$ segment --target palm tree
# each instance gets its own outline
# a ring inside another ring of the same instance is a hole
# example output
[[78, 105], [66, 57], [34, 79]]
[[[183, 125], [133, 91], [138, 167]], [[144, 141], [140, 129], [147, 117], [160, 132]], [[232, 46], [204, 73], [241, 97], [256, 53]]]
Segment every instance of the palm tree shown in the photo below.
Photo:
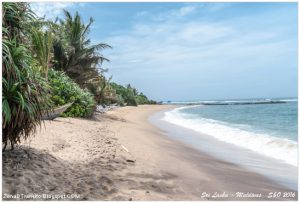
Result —
[[48, 70], [50, 66], [50, 61], [52, 57], [53, 42], [53, 38], [51, 30], [42, 31], [41, 28], [37, 28], [35, 27], [31, 29], [31, 40], [34, 56], [35, 58], [38, 62], [41, 67], [46, 79], [48, 78]]
[[56, 69], [65, 71], [68, 76], [75, 80], [82, 88], [85, 84], [85, 82], [99, 75], [99, 66], [105, 61], [110, 61], [102, 55], [98, 52], [106, 48], [110, 48], [112, 47], [104, 43], [100, 43], [95, 45], [91, 45], [91, 41], [87, 37], [90, 27], [94, 21], [91, 17], [88, 25], [84, 25], [77, 11], [73, 17], [68, 11], [64, 11], [65, 16], [64, 20], [60, 19], [61, 30], [58, 30], [56, 36], [58, 36], [54, 43], [54, 49], [55, 67]]
[[99, 75], [99, 76], [92, 79], [87, 82], [87, 87], [94, 96], [95, 100], [100, 104], [103, 104], [110, 103], [117, 100], [117, 97], [116, 92], [110, 85], [112, 77], [109, 77], [109, 79], [106, 79], [103, 75]]

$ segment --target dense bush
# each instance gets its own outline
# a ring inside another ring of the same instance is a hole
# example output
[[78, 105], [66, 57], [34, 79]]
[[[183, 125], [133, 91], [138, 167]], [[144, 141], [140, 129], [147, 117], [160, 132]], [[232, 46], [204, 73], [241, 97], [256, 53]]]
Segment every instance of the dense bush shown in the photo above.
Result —
[[2, 18], [2, 134], [2, 142], [4, 145], [3, 150], [5, 149], [7, 144], [10, 143], [12, 147], [23, 139], [26, 139], [30, 134], [36, 130], [36, 127], [40, 125], [42, 117], [48, 107], [47, 88], [46, 81], [37, 74], [32, 67], [35, 67], [35, 62], [30, 52], [29, 46], [27, 44], [26, 32], [28, 34], [28, 23], [33, 20], [32, 12], [28, 9], [28, 4], [19, 2], [17, 3], [4, 2], [2, 10], [3, 17]]
[[120, 95], [125, 105], [132, 106], [137, 106], [138, 104], [135, 98], [134, 94], [132, 90], [122, 86], [123, 85], [119, 85], [115, 83], [112, 83], [110, 84], [112, 88], [116, 90], [116, 94]]
[[69, 78], [65, 73], [58, 71], [53, 70], [49, 70], [48, 77], [50, 85], [52, 88], [51, 100], [52, 100], [54, 106], [60, 106], [69, 103], [73, 102], [71, 107], [67, 109], [67, 111], [62, 114], [62, 116], [79, 117], [87, 117], [91, 115], [96, 105], [92, 95], [89, 91], [81, 89], [78, 85]]
[[122, 107], [122, 105], [135, 106], [145, 104], [156, 104], [156, 102], [152, 100], [150, 100], [142, 93], [140, 93], [134, 88], [129, 85], [126, 87], [123, 86], [112, 82], [113, 83], [110, 83], [111, 88], [115, 89], [116, 93], [119, 97], [118, 102]]
[[139, 94], [135, 96], [135, 97], [138, 104], [150, 104], [150, 102], [148, 98], [142, 93]]

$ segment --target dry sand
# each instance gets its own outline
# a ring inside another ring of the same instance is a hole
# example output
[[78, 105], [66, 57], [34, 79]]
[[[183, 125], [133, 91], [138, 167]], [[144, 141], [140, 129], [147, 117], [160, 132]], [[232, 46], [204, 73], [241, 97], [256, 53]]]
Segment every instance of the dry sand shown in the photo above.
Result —
[[[45, 127], [29, 140], [25, 141], [14, 151], [7, 150], [3, 154], [3, 181], [2, 185], [3, 199], [43, 200], [47, 199], [70, 200], [277, 200], [267, 198], [269, 192], [296, 192], [284, 188], [262, 176], [244, 169], [236, 165], [219, 160], [189, 147], [177, 141], [168, 138], [165, 133], [151, 125], [147, 120], [150, 115], [157, 111], [174, 107], [162, 105], [146, 106], [137, 107], [127, 107], [119, 108], [101, 115], [97, 114], [93, 119], [61, 118], [45, 122]], [[252, 193], [262, 197], [237, 197], [237, 192]], [[276, 198], [282, 200], [297, 199], [297, 192], [295, 198]], [[226, 197], [212, 197], [216, 193]], [[211, 195], [204, 197], [204, 192]]]

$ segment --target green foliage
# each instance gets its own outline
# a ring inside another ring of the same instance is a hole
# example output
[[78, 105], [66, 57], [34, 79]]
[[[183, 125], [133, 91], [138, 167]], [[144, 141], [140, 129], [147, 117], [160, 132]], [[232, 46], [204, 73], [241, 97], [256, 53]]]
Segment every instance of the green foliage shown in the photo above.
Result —
[[67, 109], [62, 115], [66, 117], [87, 117], [92, 114], [95, 107], [95, 102], [92, 94], [88, 90], [84, 90], [80, 88], [78, 84], [77, 84], [64, 73], [60, 71], [49, 70], [49, 83], [52, 88], [51, 100], [54, 106], [60, 106], [69, 103], [73, 103], [72, 106]]
[[106, 48], [110, 48], [110, 46], [104, 43], [97, 44], [95, 45], [91, 45], [91, 41], [87, 37], [90, 27], [93, 22], [93, 18], [90, 18], [90, 22], [86, 25], [83, 23], [81, 18], [78, 13], [73, 16], [67, 11], [65, 11], [65, 19], [60, 19], [59, 24], [60, 28], [56, 30], [55, 36], [57, 36], [54, 43], [54, 65], [55, 69], [64, 71], [70, 77], [77, 83], [82, 87], [85, 87], [88, 80], [95, 78], [102, 74], [98, 70], [103, 61], [109, 61], [108, 59], [102, 56], [99, 52]]
[[10, 143], [12, 147], [23, 139], [27, 139], [30, 135], [41, 123], [42, 117], [49, 107], [48, 96], [48, 87], [44, 78], [40, 77], [39, 73], [34, 71], [35, 62], [31, 55], [27, 45], [25, 43], [29, 40], [24, 36], [28, 30], [28, 22], [33, 20], [33, 13], [30, 11], [27, 3], [16, 3], [4, 2], [2, 11], [3, 15], [2, 22], [2, 101], [2, 141], [5, 149], [8, 143]]
[[117, 98], [116, 103], [120, 105], [121, 106], [125, 106], [125, 102], [122, 96], [117, 94]]
[[152, 100], [149, 100], [143, 93], [139, 93], [136, 88], [132, 87], [131, 86], [130, 84], [125, 87], [123, 86], [112, 82], [110, 85], [113, 88], [111, 89], [115, 89], [116, 93], [118, 96], [118, 103], [121, 105], [135, 106], [145, 104], [156, 104], [156, 102]]
[[107, 104], [116, 103], [117, 101], [117, 96], [115, 90], [110, 87], [110, 83], [111, 77], [107, 80], [103, 75], [100, 75], [86, 82], [86, 86], [91, 92], [94, 96], [97, 103], [100, 104]]
[[48, 70], [50, 65], [50, 61], [52, 56], [53, 42], [53, 37], [51, 31], [47, 30], [46, 31], [42, 31], [41, 27], [33, 27], [31, 30], [31, 40], [34, 57], [37, 61], [42, 69], [42, 71], [47, 79]]
[[[121, 105], [129, 105], [136, 106], [139, 104], [144, 104], [151, 103], [146, 96], [136, 90], [129, 85], [126, 87], [109, 82], [111, 78], [108, 79], [103, 76], [104, 69], [99, 67], [103, 61], [109, 61], [99, 53], [106, 48], [112, 48], [108, 45], [103, 43], [92, 45], [90, 40], [87, 36], [94, 19], [91, 18], [89, 24], [84, 24], [78, 13], [73, 16], [65, 10], [65, 19], [60, 19], [59, 22], [46, 22], [36, 18], [34, 13], [31, 11], [28, 3], [16, 2], [18, 3], [4, 2], [2, 12], [3, 16], [2, 21], [2, 85], [3, 89], [2, 96], [2, 141], [5, 148], [8, 143], [12, 145], [19, 143], [22, 139], [26, 139], [41, 123], [42, 117], [49, 112], [51, 108], [72, 102], [72, 106], [67, 109], [62, 116], [82, 117], [86, 117], [92, 114], [96, 104], [95, 100], [101, 104], [106, 104], [117, 103]], [[51, 70], [52, 67], [57, 70]]]
[[142, 93], [139, 94], [135, 96], [135, 97], [138, 104], [148, 104], [149, 102], [148, 98]]
[[122, 97], [122, 101], [123, 100], [125, 105], [132, 106], [137, 106], [138, 104], [136, 100], [135, 101], [135, 97], [134, 94], [132, 90], [125, 87], [121, 85], [119, 85], [115, 83], [111, 83], [111, 87], [116, 90], [116, 94], [120, 95]]

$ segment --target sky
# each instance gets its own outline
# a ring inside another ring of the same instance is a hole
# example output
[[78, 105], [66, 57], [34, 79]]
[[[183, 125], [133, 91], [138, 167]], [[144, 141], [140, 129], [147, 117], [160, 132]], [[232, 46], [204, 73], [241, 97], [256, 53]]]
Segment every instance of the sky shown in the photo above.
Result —
[[45, 16], [49, 19], [54, 19], [58, 16], [63, 18], [62, 9], [68, 10], [72, 13], [78, 11], [86, 24], [91, 16], [95, 21], [91, 27], [89, 35], [93, 43], [105, 42], [114, 48], [103, 51], [103, 55], [110, 59], [110, 63], [104, 63], [102, 67], [110, 69], [106, 75], [113, 75], [113, 81], [124, 85], [129, 83], [152, 99], [159, 101], [185, 101], [227, 99], [297, 97], [297, 74], [298, 57], [297, 48], [298, 40], [297, 3], [206, 3], [202, 2], [194, 3], [104, 3], [99, 2], [89, 3], [82, 2], [72, 3], [68, 2], [62, 3], [54, 2], [52, 3], [32, 3], [32, 9], [40, 16]]

